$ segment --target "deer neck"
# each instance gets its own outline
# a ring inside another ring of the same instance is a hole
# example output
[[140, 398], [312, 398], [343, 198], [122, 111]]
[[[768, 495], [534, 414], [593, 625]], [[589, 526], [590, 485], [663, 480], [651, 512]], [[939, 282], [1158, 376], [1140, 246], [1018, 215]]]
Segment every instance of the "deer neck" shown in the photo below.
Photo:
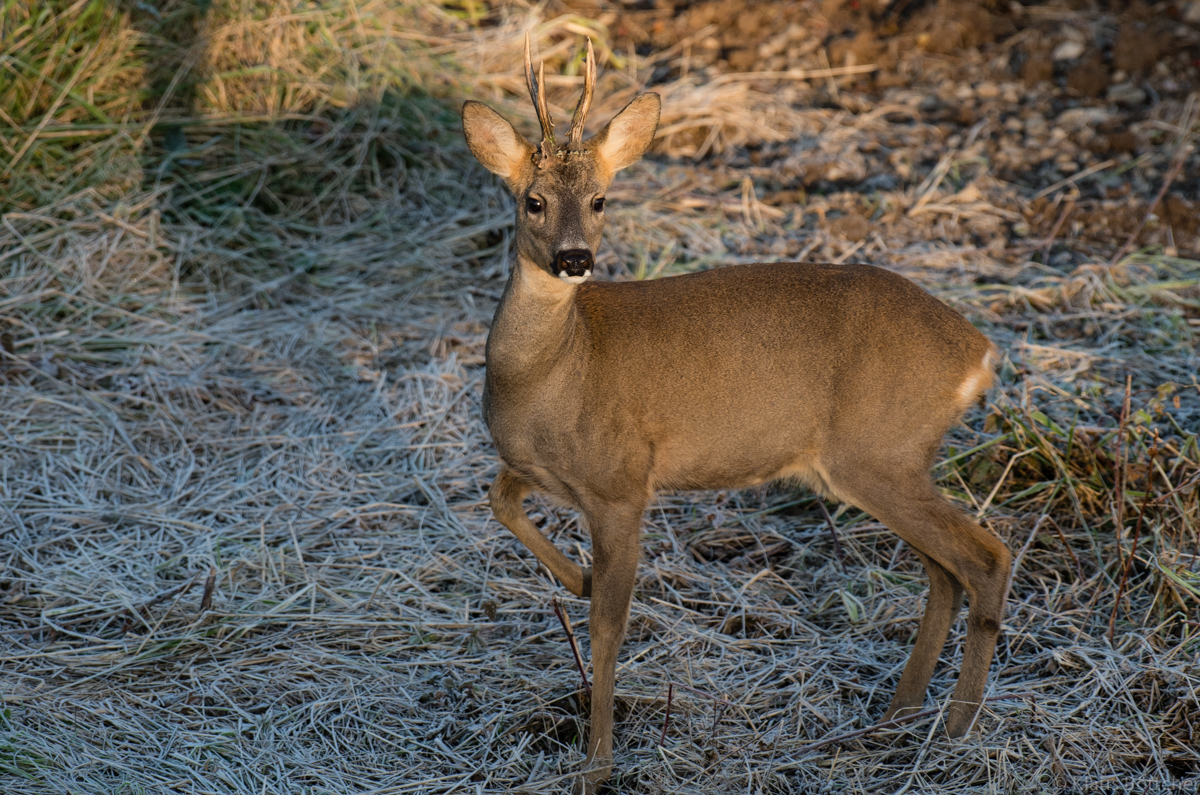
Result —
[[496, 312], [487, 343], [487, 382], [492, 392], [501, 385], [506, 393], [540, 389], [559, 372], [578, 372], [585, 339], [585, 329], [575, 302], [577, 287], [554, 277], [528, 259], [519, 255]]

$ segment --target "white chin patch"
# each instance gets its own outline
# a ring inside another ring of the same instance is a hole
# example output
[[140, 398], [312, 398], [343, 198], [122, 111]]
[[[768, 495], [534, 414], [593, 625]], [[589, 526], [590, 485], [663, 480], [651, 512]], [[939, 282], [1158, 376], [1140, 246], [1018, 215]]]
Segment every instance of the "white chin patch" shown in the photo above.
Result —
[[592, 272], [589, 270], [582, 275], [576, 276], [570, 276], [565, 271], [559, 274], [559, 278], [568, 284], [577, 285], [583, 283], [590, 277]]

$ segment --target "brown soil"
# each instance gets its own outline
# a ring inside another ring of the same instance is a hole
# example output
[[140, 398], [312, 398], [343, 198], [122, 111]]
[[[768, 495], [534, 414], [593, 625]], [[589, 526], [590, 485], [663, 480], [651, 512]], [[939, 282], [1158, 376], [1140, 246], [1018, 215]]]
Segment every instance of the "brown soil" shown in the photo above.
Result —
[[[1058, 243], [1084, 256], [1115, 250], [1141, 219], [1167, 173], [1183, 102], [1200, 82], [1200, 25], [1185, 5], [1077, 1], [1046, 5], [938, 0], [813, 0], [801, 3], [667, 0], [600, 8], [588, 0], [570, 0], [567, 5], [605, 21], [618, 49], [646, 54], [671, 51], [673, 60], [660, 59], [652, 83], [695, 71], [708, 78], [734, 72], [772, 72], [875, 65], [874, 73], [790, 81], [777, 90], [797, 107], [827, 107], [861, 114], [884, 108], [893, 133], [848, 149], [815, 152], [792, 145], [758, 148], [743, 154], [764, 176], [754, 180], [765, 203], [787, 208], [789, 198], [818, 194], [851, 206], [855, 198], [837, 199], [838, 191], [859, 193], [918, 186], [941, 156], [973, 136], [975, 145], [968, 155], [984, 166], [957, 169], [942, 187], [960, 187], [984, 174], [1014, 188], [1009, 208], [1026, 218], [1032, 235], [1046, 234], [1058, 217], [1045, 220], [1037, 202], [1021, 208], [1021, 195], [1029, 196], [1113, 160], [1068, 188], [1075, 205], [1070, 223], [1058, 232]], [[1184, 253], [1200, 253], [1200, 240], [1183, 198], [1175, 198], [1146, 224], [1136, 243]], [[983, 244], [1000, 231], [979, 220], [938, 228], [953, 241], [973, 238]], [[1200, 159], [1193, 155], [1178, 173], [1171, 194], [1193, 195], [1200, 184]], [[839, 216], [833, 205], [818, 215], [823, 226]], [[738, 155], [724, 156], [726, 164], [738, 166]]]

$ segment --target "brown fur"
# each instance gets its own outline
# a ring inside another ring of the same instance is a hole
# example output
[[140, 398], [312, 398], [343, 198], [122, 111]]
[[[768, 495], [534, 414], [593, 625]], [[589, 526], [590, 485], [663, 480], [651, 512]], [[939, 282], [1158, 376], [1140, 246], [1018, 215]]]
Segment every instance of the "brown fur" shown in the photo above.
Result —
[[[964, 661], [946, 727], [953, 737], [967, 732], [981, 700], [1006, 598], [1011, 555], [1002, 543], [945, 501], [928, 474], [945, 431], [990, 383], [993, 347], [969, 322], [911, 282], [889, 271], [865, 265], [754, 264], [643, 282], [566, 284], [548, 266], [555, 253], [584, 239], [593, 253], [599, 245], [604, 217], [589, 208], [617, 170], [643, 154], [657, 120], [657, 104], [640, 98], [589, 143], [590, 151], [538, 169], [523, 138], [506, 153], [490, 150], [479, 160], [505, 176], [519, 201], [533, 194], [546, 203], [538, 218], [518, 209], [517, 260], [494, 320], [487, 346], [485, 417], [504, 465], [489, 494], [494, 513], [575, 595], [590, 596], [594, 685], [585, 792], [607, 779], [611, 766], [614, 673], [636, 575], [642, 514], [656, 489], [738, 488], [790, 477], [870, 512], [913, 547], [930, 574], [931, 589], [925, 617], [887, 716], [919, 707], [964, 592], [971, 601]], [[584, 570], [556, 549], [526, 517], [520, 501], [535, 489], [581, 511], [593, 540], [594, 571]], [[467, 116], [492, 120], [476, 108], [463, 113], [473, 152], [483, 137]], [[604, 143], [620, 139], [619, 158]]]

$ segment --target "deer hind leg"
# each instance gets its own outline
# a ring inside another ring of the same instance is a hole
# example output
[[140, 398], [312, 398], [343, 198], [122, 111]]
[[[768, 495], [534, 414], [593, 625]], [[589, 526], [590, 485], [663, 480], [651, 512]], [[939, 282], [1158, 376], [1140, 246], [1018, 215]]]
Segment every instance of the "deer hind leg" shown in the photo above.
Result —
[[560, 582], [575, 596], [586, 598], [591, 596], [591, 569], [581, 567], [561, 552], [529, 519], [522, 506], [523, 500], [532, 489], [531, 485], [506, 466], [502, 465], [501, 470], [489, 490], [489, 500], [496, 519], [515, 535]]
[[980, 567], [966, 586], [969, 601], [968, 626], [963, 661], [946, 723], [946, 732], [951, 737], [960, 737], [968, 732], [982, 701], [989, 670], [1000, 632], [1011, 572], [1011, 555], [1002, 542], [990, 533], [960, 515], [963, 527], [973, 530], [985, 548], [981, 555]]
[[903, 672], [895, 694], [883, 720], [901, 716], [904, 711], [921, 707], [934, 668], [943, 648], [951, 626], [960, 609], [963, 592], [961, 585], [938, 563], [924, 554], [917, 552], [924, 565], [930, 580], [930, 592], [911, 656]]
[[[963, 663], [946, 720], [946, 734], [959, 738], [968, 731], [980, 704], [1000, 629], [1010, 576], [1011, 554], [1000, 540], [961, 513], [937, 492], [926, 471], [912, 472], [912, 466], [889, 462], [890, 466], [875, 466], [852, 473], [842, 470], [833, 485], [845, 498], [874, 515], [914, 549], [934, 563], [965, 591], [969, 603], [968, 622]], [[910, 707], [918, 682], [924, 690], [949, 626], [953, 593], [931, 569], [931, 604], [920, 630], [914, 654], [905, 670], [893, 707]], [[925, 622], [936, 619], [926, 634]]]

